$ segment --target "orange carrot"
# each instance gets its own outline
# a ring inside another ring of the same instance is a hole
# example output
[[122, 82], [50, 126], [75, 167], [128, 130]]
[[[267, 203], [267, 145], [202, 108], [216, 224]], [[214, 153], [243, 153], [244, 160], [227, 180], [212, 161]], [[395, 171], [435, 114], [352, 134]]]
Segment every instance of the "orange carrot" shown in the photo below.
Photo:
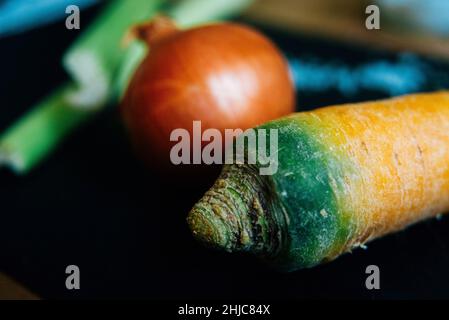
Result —
[[267, 123], [257, 129], [278, 129], [278, 171], [272, 176], [258, 176], [258, 165], [226, 165], [221, 176], [215, 184], [195, 206], [189, 214], [188, 221], [195, 237], [210, 246], [231, 251], [247, 251], [257, 254], [279, 269], [292, 270], [312, 266], [335, 258], [339, 255], [385, 234], [399, 230], [417, 221], [449, 211], [449, 91], [436, 93], [411, 95], [389, 100], [329, 107], [309, 112], [299, 113]]

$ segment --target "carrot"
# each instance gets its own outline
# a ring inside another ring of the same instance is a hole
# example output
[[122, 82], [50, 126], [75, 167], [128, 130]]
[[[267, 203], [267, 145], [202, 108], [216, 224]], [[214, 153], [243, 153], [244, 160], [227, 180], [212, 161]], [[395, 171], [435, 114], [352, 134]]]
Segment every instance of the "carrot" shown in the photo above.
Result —
[[265, 124], [256, 129], [278, 129], [278, 171], [270, 176], [260, 176], [257, 169], [261, 165], [233, 164], [224, 166], [222, 173], [214, 185], [192, 209], [187, 219], [194, 236], [206, 245], [228, 251], [244, 251], [254, 253], [274, 267], [287, 271], [313, 266], [334, 259], [340, 255], [373, 239], [401, 229], [420, 220], [449, 211], [449, 92], [411, 95], [388, 100], [323, 108], [310, 112], [297, 113]]

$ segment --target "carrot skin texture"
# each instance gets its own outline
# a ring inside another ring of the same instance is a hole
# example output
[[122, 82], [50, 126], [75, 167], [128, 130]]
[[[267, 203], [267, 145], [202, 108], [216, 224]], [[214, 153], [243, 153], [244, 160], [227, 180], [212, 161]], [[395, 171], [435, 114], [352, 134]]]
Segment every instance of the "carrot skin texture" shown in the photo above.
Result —
[[[224, 248], [228, 251], [246, 251], [255, 253], [276, 268], [287, 271], [313, 266], [334, 259], [343, 253], [381, 236], [401, 229], [420, 220], [449, 211], [449, 91], [435, 93], [411, 95], [389, 100], [329, 107], [293, 115], [266, 123], [258, 128], [278, 129], [278, 171], [273, 175], [250, 179], [248, 173], [258, 169], [243, 165], [228, 165], [223, 168], [223, 175], [206, 195], [192, 210], [188, 218], [188, 222], [196, 238], [212, 247]], [[228, 204], [221, 205], [229, 196], [230, 191], [240, 188], [238, 180], [253, 187], [238, 189], [240, 197], [233, 194], [231, 204], [239, 203], [238, 216], [232, 212], [234, 208]], [[261, 210], [254, 210], [254, 203], [260, 204]]]

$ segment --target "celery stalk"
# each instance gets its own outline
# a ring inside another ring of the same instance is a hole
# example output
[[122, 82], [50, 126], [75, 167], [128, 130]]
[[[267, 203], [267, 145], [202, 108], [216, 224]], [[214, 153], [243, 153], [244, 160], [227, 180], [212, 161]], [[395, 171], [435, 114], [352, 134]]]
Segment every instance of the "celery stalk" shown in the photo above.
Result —
[[67, 134], [87, 119], [95, 111], [106, 105], [113, 93], [112, 87], [114, 75], [126, 51], [121, 46], [122, 37], [130, 25], [154, 14], [161, 5], [163, 0], [113, 0], [105, 9], [89, 29], [72, 45], [63, 58], [63, 64], [71, 76], [73, 82], [56, 91], [34, 107], [0, 136], [0, 167], [8, 167], [18, 174], [25, 174], [41, 162], [63, 139]]
[[67, 52], [63, 58], [63, 63], [65, 68], [78, 85], [78, 88], [70, 95], [74, 106], [89, 108], [94, 108], [103, 107], [110, 100], [112, 81], [115, 73], [125, 53], [125, 49], [121, 46], [122, 40], [126, 31], [132, 24], [147, 18], [157, 10], [162, 2], [162, 0], [116, 0], [109, 6], [93, 24], [88, 32], [84, 33], [72, 46]]
[[171, 9], [167, 10], [167, 14], [175, 20], [179, 26], [184, 27], [192, 27], [190, 26], [201, 24], [212, 21], [230, 17], [241, 11], [250, 5], [254, 0], [186, 0], [181, 2], [177, 6], [173, 6]]
[[5, 132], [1, 139], [0, 156], [0, 165], [8, 165], [16, 174], [24, 174], [44, 157], [58, 143], [74, 128], [89, 117], [92, 113], [86, 110], [73, 108], [67, 98], [67, 93], [70, 89], [69, 85], [65, 85], [46, 98]]

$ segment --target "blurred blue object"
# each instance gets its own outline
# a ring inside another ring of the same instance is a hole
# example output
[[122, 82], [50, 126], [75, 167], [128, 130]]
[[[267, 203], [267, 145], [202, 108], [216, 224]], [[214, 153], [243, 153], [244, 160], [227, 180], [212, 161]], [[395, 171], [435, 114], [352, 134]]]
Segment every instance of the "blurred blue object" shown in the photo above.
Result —
[[76, 5], [81, 9], [98, 2], [98, 0], [14, 0], [5, 0], [0, 2], [0, 37], [20, 33], [39, 26], [50, 23], [67, 16], [66, 11], [67, 6]]
[[334, 89], [344, 96], [349, 96], [354, 95], [364, 90], [375, 90], [391, 96], [406, 94], [420, 91], [426, 83], [427, 79], [426, 75], [430, 72], [429, 67], [421, 60], [417, 57], [411, 54], [403, 54], [399, 56], [398, 61], [392, 62], [381, 60], [373, 61], [353, 67], [340, 63], [335, 63], [310, 59], [289, 58], [290, 71], [296, 87], [299, 92], [321, 92]]

